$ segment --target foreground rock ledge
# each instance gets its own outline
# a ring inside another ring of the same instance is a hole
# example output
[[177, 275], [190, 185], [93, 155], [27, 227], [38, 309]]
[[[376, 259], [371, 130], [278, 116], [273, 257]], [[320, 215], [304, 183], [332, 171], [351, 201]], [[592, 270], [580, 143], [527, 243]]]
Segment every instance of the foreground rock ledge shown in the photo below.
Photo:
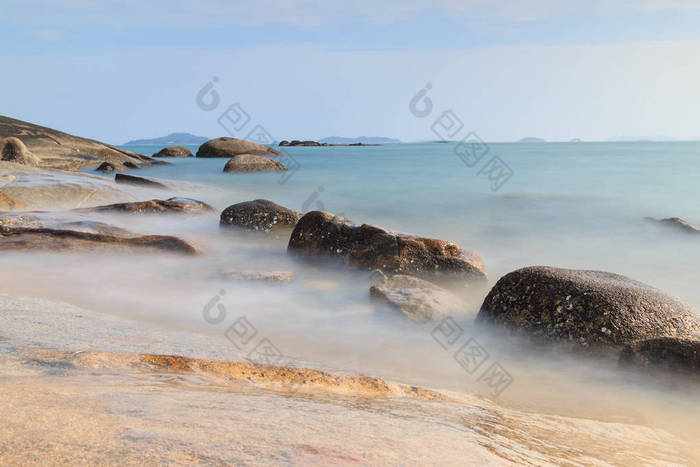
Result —
[[565, 341], [578, 346], [622, 346], [638, 340], [666, 337], [677, 337], [690, 338], [700, 335], [700, 322], [690, 307], [650, 286], [620, 275], [599, 271], [575, 270], [539, 266], [524, 268], [510, 273], [500, 279], [487, 296], [477, 317], [477, 322], [495, 324], [548, 341]]
[[19, 251], [23, 250], [38, 251], [67, 251], [122, 250], [143, 250], [158, 251], [188, 255], [197, 255], [198, 251], [186, 242], [176, 237], [171, 236], [153, 235], [133, 237], [125, 237], [76, 231], [44, 228], [0, 227], [0, 251]]
[[393, 233], [382, 228], [366, 224], [357, 226], [347, 220], [322, 211], [313, 211], [306, 214], [300, 219], [292, 233], [288, 246], [288, 253], [305, 258], [325, 258], [363, 269], [376, 269], [394, 274], [405, 274], [417, 276], [429, 280], [464, 281], [484, 281], [487, 276], [481, 259], [475, 252], [465, 251], [455, 244], [443, 240], [417, 237], [405, 234]]
[[231, 381], [246, 383], [286, 392], [322, 392], [334, 394], [379, 398], [394, 397], [404, 397], [423, 400], [450, 401], [449, 397], [434, 391], [413, 386], [391, 383], [378, 378], [361, 375], [336, 375], [311, 369], [233, 361], [210, 360], [170, 355], [106, 352], [64, 352], [53, 350], [27, 350], [21, 353], [34, 360], [42, 360], [50, 364], [60, 363], [64, 366], [93, 369], [102, 368], [130, 368], [144, 370], [170, 371], [180, 373], [195, 373], [225, 378]]

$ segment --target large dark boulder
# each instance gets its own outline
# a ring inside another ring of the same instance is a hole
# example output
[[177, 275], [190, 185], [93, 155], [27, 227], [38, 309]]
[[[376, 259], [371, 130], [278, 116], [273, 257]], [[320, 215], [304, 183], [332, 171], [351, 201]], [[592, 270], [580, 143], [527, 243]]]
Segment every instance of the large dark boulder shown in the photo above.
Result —
[[283, 171], [288, 170], [284, 165], [277, 161], [261, 155], [245, 154], [241, 154], [233, 157], [228, 161], [223, 170], [225, 172], [250, 172], [273, 171]]
[[230, 158], [239, 154], [253, 154], [257, 155], [268, 154], [281, 154], [273, 148], [254, 142], [235, 138], [224, 137], [210, 140], [200, 146], [195, 157], [214, 158]]
[[158, 153], [153, 154], [153, 157], [191, 157], [193, 156], [192, 152], [188, 149], [184, 147], [180, 146], [172, 146], [161, 149]]
[[199, 213], [212, 212], [213, 208], [207, 204], [197, 200], [186, 198], [171, 198], [167, 200], [162, 200], [156, 199], [140, 202], [120, 203], [89, 208], [78, 209], [75, 211], [100, 212], [122, 212], [140, 214], [182, 213]]
[[375, 269], [394, 274], [409, 274], [431, 280], [482, 281], [486, 279], [486, 273], [481, 259], [475, 252], [463, 251], [458, 245], [443, 240], [419, 237], [393, 232], [369, 224], [355, 225], [347, 220], [322, 211], [313, 211], [306, 214], [300, 219], [291, 235], [288, 247], [288, 253], [304, 258], [325, 258], [363, 269]]
[[376, 302], [397, 310], [401, 312], [411, 320], [418, 323], [423, 323], [435, 320], [439, 316], [445, 314], [453, 314], [461, 312], [464, 307], [462, 302], [454, 295], [448, 291], [428, 281], [412, 276], [398, 274], [382, 280], [370, 287], [370, 297]]
[[287, 208], [270, 201], [262, 199], [238, 203], [230, 206], [221, 213], [220, 220], [220, 225], [228, 227], [238, 227], [246, 230], [270, 233], [282, 235], [288, 235], [290, 230], [292, 230], [301, 217], [301, 213]]
[[691, 337], [700, 335], [700, 322], [690, 307], [650, 286], [620, 275], [599, 271], [561, 269], [550, 267], [538, 266], [524, 268], [507, 274], [498, 281], [486, 298], [477, 317], [477, 322], [499, 325], [542, 340], [568, 342], [576, 346], [588, 347], [592, 346], [613, 347], [625, 345], [637, 340], [661, 337]]
[[7, 137], [3, 138], [0, 138], [0, 160], [36, 167], [40, 164], [40, 159], [28, 150], [24, 143], [19, 138], [13, 137]]
[[624, 347], [620, 356], [619, 363], [621, 367], [638, 369], [646, 371], [653, 371], [660, 370], [672, 373], [696, 377], [700, 378], [700, 340], [693, 340], [667, 337], [634, 342]]

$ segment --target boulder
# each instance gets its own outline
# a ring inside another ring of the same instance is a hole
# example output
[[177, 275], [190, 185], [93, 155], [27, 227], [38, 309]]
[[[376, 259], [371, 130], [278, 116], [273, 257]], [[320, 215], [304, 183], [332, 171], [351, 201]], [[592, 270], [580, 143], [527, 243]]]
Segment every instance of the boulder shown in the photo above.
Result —
[[464, 251], [456, 244], [442, 240], [418, 237], [389, 231], [382, 228], [366, 224], [354, 225], [347, 220], [322, 211], [313, 211], [306, 214], [300, 219], [291, 235], [287, 252], [301, 258], [314, 259], [328, 259], [363, 269], [376, 269], [393, 274], [407, 274], [434, 281], [438, 280], [463, 282], [472, 281], [484, 281], [487, 277], [481, 258], [474, 252]]
[[11, 211], [26, 210], [30, 209], [30, 206], [22, 201], [6, 194], [0, 191], [0, 211]]
[[280, 154], [279, 152], [267, 146], [255, 142], [234, 138], [223, 137], [210, 140], [200, 146], [195, 157], [213, 158], [222, 157], [230, 158], [236, 155], [243, 154], [252, 154], [256, 155], [267, 154]]
[[199, 213], [212, 212], [215, 210], [209, 205], [197, 200], [186, 198], [179, 198], [175, 197], [167, 200], [161, 200], [155, 199], [147, 201], [126, 203], [120, 203], [94, 207], [92, 208], [79, 209], [78, 211], [101, 212], [124, 212], [140, 214], [180, 213]]
[[6, 137], [4, 138], [0, 138], [0, 159], [6, 161], [36, 167], [40, 165], [40, 159], [28, 150], [24, 143], [19, 138], [13, 137]]
[[482, 305], [476, 322], [499, 325], [545, 341], [569, 342], [576, 347], [618, 347], [639, 340], [661, 337], [691, 337], [700, 335], [700, 321], [688, 306], [650, 286], [620, 275], [599, 271], [562, 269], [550, 267], [538, 266], [524, 268], [510, 273], [501, 278], [491, 290]]
[[25, 228], [36, 229], [41, 228], [59, 230], [70, 230], [80, 232], [123, 237], [136, 237], [138, 235], [125, 229], [106, 223], [95, 221], [79, 219], [67, 219], [62, 216], [46, 215], [26, 215], [16, 214], [0, 216], [0, 228], [4, 227], [9, 228]]
[[159, 182], [154, 181], [146, 178], [123, 174], [115, 174], [115, 182], [118, 184], [124, 184], [140, 186], [163, 189], [167, 189], [167, 186]]
[[235, 156], [228, 161], [223, 170], [225, 172], [248, 172], [271, 171], [284, 171], [288, 169], [285, 166], [279, 162], [264, 156], [248, 154], [241, 154]]
[[442, 314], [454, 314], [463, 311], [464, 306], [456, 296], [444, 289], [432, 283], [416, 277], [398, 274], [377, 283], [370, 288], [370, 295], [374, 300], [400, 311], [414, 322], [421, 323], [432, 321]]
[[619, 363], [621, 367], [639, 369], [647, 371], [656, 370], [696, 377], [700, 377], [700, 340], [693, 340], [667, 337], [634, 342], [624, 347], [620, 356]]
[[31, 153], [41, 160], [42, 167], [48, 167], [66, 170], [77, 171], [85, 167], [94, 166], [96, 161], [108, 161], [120, 164], [126, 161], [140, 165], [147, 157], [118, 147], [92, 140], [75, 136], [45, 127], [0, 115], [0, 138], [7, 137], [18, 137]]
[[220, 225], [225, 226], [233, 226], [252, 231], [256, 231], [283, 235], [287, 235], [294, 227], [301, 217], [301, 213], [287, 208], [267, 200], [261, 199], [238, 203], [230, 206], [221, 213], [220, 220]]
[[0, 227], [0, 251], [22, 251], [26, 250], [55, 251], [86, 251], [121, 250], [136, 251], [140, 250], [159, 251], [189, 255], [198, 254], [197, 250], [186, 242], [176, 237], [157, 235], [126, 237], [69, 230], [44, 228]]
[[157, 153], [153, 154], [153, 157], [192, 157], [193, 155], [190, 150], [184, 147], [180, 146], [171, 146], [162, 149]]
[[322, 144], [316, 141], [309, 140], [299, 141], [301, 140], [297, 140], [287, 141], [285, 140], [281, 142], [280, 141], [279, 146], [322, 146]]

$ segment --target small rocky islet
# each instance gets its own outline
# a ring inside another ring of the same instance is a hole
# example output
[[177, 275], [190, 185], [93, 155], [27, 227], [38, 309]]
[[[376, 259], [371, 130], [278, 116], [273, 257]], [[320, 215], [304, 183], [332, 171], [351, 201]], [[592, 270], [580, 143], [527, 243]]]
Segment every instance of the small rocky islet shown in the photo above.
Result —
[[[501, 277], [489, 292], [479, 310], [475, 322], [526, 336], [541, 344], [564, 345], [574, 350], [605, 350], [619, 356], [619, 366], [648, 372], [700, 377], [700, 319], [690, 307], [652, 287], [621, 275], [600, 271], [575, 270], [540, 266], [523, 268]], [[398, 310], [412, 321], [423, 323], [436, 320], [441, 314], [458, 313], [463, 306], [453, 288], [484, 285], [488, 275], [479, 255], [448, 241], [414, 236], [367, 224], [358, 224], [322, 211], [301, 213], [261, 199], [232, 204], [218, 218], [222, 228], [237, 228], [288, 240], [286, 253], [306, 263], [339, 265], [381, 274], [382, 279], [370, 287], [369, 296], [380, 305]], [[212, 207], [201, 201], [179, 198], [106, 204], [47, 215], [34, 210], [34, 203], [12, 188], [15, 178], [50, 171], [77, 171], [91, 166], [100, 171], [122, 171], [151, 165], [159, 161], [143, 155], [5, 117], [0, 117], [0, 152], [3, 170], [0, 189], [0, 251], [100, 251], [104, 250], [131, 251], [147, 250], [188, 255], [202, 254], [198, 248], [175, 236], [141, 235], [94, 220], [72, 219], [71, 213], [85, 215], [103, 212], [116, 212], [124, 214], [198, 214], [214, 212]], [[271, 158], [284, 155], [269, 146], [234, 138], [216, 138], [201, 145], [195, 157], [229, 159], [226, 167], [239, 172], [286, 170], [284, 164]], [[159, 181], [118, 173], [113, 183], [163, 189], [168, 185]], [[269, 276], [255, 272], [232, 271], [231, 279], [286, 281], [294, 274], [287, 272]], [[700, 232], [693, 224], [678, 217], [653, 221], [691, 235]], [[167, 147], [153, 157], [192, 157], [186, 148]], [[280, 146], [317, 145], [297, 141]]]

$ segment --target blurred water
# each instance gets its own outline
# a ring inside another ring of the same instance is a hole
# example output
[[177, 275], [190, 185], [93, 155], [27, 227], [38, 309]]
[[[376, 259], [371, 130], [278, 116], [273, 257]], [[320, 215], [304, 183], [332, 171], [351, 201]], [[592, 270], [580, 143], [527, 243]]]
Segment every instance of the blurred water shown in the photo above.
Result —
[[[498, 362], [513, 376], [513, 384], [497, 397], [498, 404], [539, 414], [572, 416], [604, 421], [639, 423], [671, 431], [684, 438], [698, 435], [698, 387], [672, 391], [623, 377], [613, 361], [586, 359], [531, 349], [473, 326], [473, 320], [488, 289], [501, 275], [520, 267], [536, 264], [607, 270], [642, 280], [678, 296], [700, 309], [699, 239], [655, 226], [642, 218], [679, 216], [700, 223], [700, 207], [697, 203], [700, 143], [565, 143], [491, 144], [489, 148], [513, 169], [513, 177], [497, 192], [492, 191], [490, 181], [456, 157], [454, 144], [419, 143], [363, 147], [297, 147], [285, 149], [300, 166], [284, 184], [279, 173], [243, 174], [222, 173], [226, 159], [168, 159], [173, 165], [133, 170], [131, 174], [175, 180], [175, 188], [166, 192], [133, 191], [144, 197], [192, 196], [216, 206], [217, 214], [190, 217], [103, 215], [102, 220], [139, 232], [177, 235], [197, 245], [205, 254], [194, 259], [145, 255], [92, 255], [4, 254], [0, 259], [0, 290], [63, 300], [89, 309], [206, 337], [225, 351], [221, 358], [245, 359], [253, 349], [229, 343], [223, 333], [242, 315], [259, 331], [254, 344], [267, 337], [285, 356], [285, 363], [338, 371], [356, 371], [409, 383], [490, 398], [496, 397], [476, 373], [467, 373], [453, 357], [457, 347], [445, 349], [433, 338], [434, 325], [414, 325], [398, 314], [375, 309], [368, 296], [370, 281], [366, 271], [321, 269], [298, 264], [286, 255], [286, 240], [273, 241], [218, 227], [218, 212], [230, 204], [262, 197], [296, 210], [324, 210], [343, 215], [358, 223], [373, 223], [398, 231], [451, 240], [482, 255], [490, 276], [489, 286], [463, 291], [469, 305], [454, 319], [465, 333], [458, 346], [473, 336], [489, 351], [489, 364]], [[231, 281], [220, 277], [223, 270], [293, 271], [296, 277], [289, 283], [278, 284]], [[222, 291], [226, 314], [222, 323], [210, 324], [203, 319], [202, 308]], [[148, 156], [161, 148], [129, 147]]]

